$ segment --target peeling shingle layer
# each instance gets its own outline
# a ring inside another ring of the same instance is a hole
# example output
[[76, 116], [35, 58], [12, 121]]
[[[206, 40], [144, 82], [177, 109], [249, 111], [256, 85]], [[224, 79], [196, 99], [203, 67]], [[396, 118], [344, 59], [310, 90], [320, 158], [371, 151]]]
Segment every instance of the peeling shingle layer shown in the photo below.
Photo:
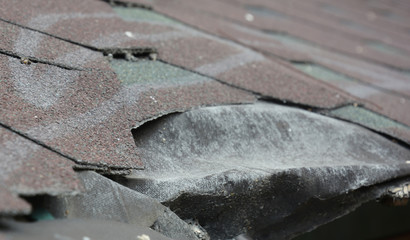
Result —
[[[113, 65], [122, 79], [118, 79], [116, 74], [111, 71], [107, 61], [107, 70], [72, 71], [42, 64], [33, 63], [29, 65], [21, 64], [19, 59], [3, 56], [0, 66], [3, 71], [9, 71], [13, 77], [0, 81], [3, 101], [1, 103], [1, 121], [12, 128], [72, 158], [79, 164], [97, 166], [103, 168], [141, 168], [142, 164], [135, 149], [131, 131], [139, 122], [171, 112], [180, 111], [199, 106], [243, 102], [249, 102], [253, 100], [253, 96], [239, 90], [234, 89], [207, 78], [181, 70], [173, 77], [175, 82], [166, 83], [173, 80], [167, 76], [160, 77], [160, 70], [167, 64], [155, 63], [151, 65], [159, 65], [156, 70], [143, 62], [134, 63], [133, 74], [136, 76], [125, 76], [117, 61], [113, 61]], [[122, 59], [125, 65], [133, 64]], [[152, 72], [151, 81], [147, 71]], [[153, 79], [158, 82], [152, 84]]]

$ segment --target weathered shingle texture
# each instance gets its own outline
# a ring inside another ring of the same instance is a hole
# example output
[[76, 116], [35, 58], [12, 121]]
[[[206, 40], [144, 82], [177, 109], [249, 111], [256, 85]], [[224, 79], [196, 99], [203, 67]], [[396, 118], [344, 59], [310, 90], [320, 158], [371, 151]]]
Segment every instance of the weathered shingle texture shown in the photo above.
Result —
[[[5, 191], [1, 191], [0, 213], [28, 212], [28, 205], [21, 201], [3, 201], [3, 199], [16, 199], [17, 194], [57, 194], [82, 190], [72, 168], [92, 169], [107, 172], [125, 172], [131, 169], [143, 169], [144, 165], [135, 146], [131, 130], [147, 121], [170, 113], [185, 111], [202, 106], [251, 103], [260, 98], [316, 109], [332, 116], [354, 122], [398, 139], [406, 143], [410, 143], [410, 39], [408, 5], [403, 1], [373, 1], [369, 2], [317, 0], [300, 1], [242, 0], [126, 0], [152, 7], [153, 11], [140, 8], [110, 6], [107, 2], [94, 0], [28, 0], [16, 1], [0, 0], [0, 130], [2, 134], [0, 145], [0, 171]], [[153, 57], [131, 55], [142, 49], [155, 49], [157, 55]], [[110, 55], [107, 49], [125, 49], [122, 55]]]

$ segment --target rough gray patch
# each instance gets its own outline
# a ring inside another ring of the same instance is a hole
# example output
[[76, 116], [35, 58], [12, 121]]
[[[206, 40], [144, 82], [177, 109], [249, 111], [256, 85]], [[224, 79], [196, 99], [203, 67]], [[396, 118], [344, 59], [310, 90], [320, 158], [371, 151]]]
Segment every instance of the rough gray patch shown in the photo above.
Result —
[[48, 207], [55, 217], [62, 218], [75, 218], [96, 219], [123, 222], [139, 226], [150, 227], [154, 225], [155, 229], [170, 238], [184, 240], [197, 240], [195, 233], [189, 224], [180, 219], [177, 215], [164, 206], [156, 200], [152, 198], [123, 186], [92, 171], [85, 171], [78, 174], [84, 185], [85, 192], [75, 196], [63, 196], [54, 198], [49, 202]]
[[122, 180], [126, 185], [163, 202], [182, 218], [191, 218], [196, 217], [215, 239], [233, 237], [250, 229], [260, 220], [275, 221], [291, 214], [295, 208], [313, 198], [328, 199], [365, 186], [369, 186], [410, 173], [410, 165], [405, 163], [410, 157], [410, 151], [391, 142], [376, 134], [354, 125], [301, 110], [265, 103], [251, 105], [210, 107], [172, 115], [145, 124], [133, 131], [138, 149], [145, 161], [146, 170], [135, 173]]
[[14, 84], [15, 89], [18, 91], [20, 97], [21, 97], [37, 107], [46, 109], [56, 103], [64, 94], [66, 87], [71, 85], [78, 77], [80, 73], [79, 71], [68, 71], [64, 69], [56, 67], [51, 67], [44, 69], [45, 66], [41, 64], [32, 64], [29, 66], [23, 66], [19, 61], [14, 58], [9, 57], [9, 67], [12, 71], [11, 78]]

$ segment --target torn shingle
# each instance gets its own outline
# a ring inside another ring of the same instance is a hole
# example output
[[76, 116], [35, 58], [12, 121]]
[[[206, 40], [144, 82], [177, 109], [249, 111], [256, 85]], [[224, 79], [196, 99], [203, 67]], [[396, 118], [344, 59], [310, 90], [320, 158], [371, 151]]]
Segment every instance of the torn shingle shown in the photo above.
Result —
[[0, 188], [2, 188], [0, 200], [0, 215], [10, 215], [27, 214], [30, 210], [30, 206], [22, 200], [16, 197], [18, 194], [23, 195], [48, 194], [52, 195], [63, 194], [75, 194], [82, 190], [82, 186], [72, 168], [73, 163], [69, 160], [1, 126], [0, 127], [0, 176], [1, 184]]
[[17, 196], [17, 194], [12, 192], [5, 186], [0, 185], [0, 216], [12, 216], [16, 215], [29, 214], [31, 210], [31, 206], [26, 202]]
[[[363, 188], [394, 179], [407, 176], [410, 172], [410, 165], [405, 163], [410, 156], [410, 151], [372, 132], [352, 124], [297, 109], [275, 105], [270, 103], [258, 103], [249, 105], [231, 106], [222, 106], [203, 108], [180, 114], [171, 115], [145, 124], [133, 131], [137, 146], [146, 162], [145, 171], [137, 171], [123, 179], [122, 183], [129, 187], [159, 200], [180, 214], [184, 218], [196, 217], [214, 239], [227, 239], [243, 233], [262, 230], [274, 235], [297, 233], [299, 227], [287, 226], [288, 220], [302, 206], [309, 206], [311, 200], [317, 200], [326, 206], [325, 201], [339, 197], [343, 200], [349, 192], [356, 191], [363, 193]], [[322, 218], [311, 212], [311, 222], [300, 221], [301, 217], [296, 218], [303, 228], [311, 228]], [[283, 225], [289, 230], [284, 231], [274, 230], [268, 226]], [[341, 200], [334, 203], [340, 208]], [[356, 205], [354, 200], [359, 198], [352, 198], [351, 204]], [[330, 213], [332, 208], [322, 210]], [[340, 216], [340, 211], [332, 217]], [[281, 239], [286, 237], [276, 237], [272, 239]], [[350, 208], [345, 206], [339, 210]]]
[[199, 106], [208, 105], [251, 102], [255, 99], [251, 94], [226, 86], [211, 79], [158, 62], [128, 62], [124, 60], [112, 60], [113, 67], [117, 72], [116, 75], [106, 61], [106, 70], [71, 71], [52, 66], [35, 63], [28, 65], [21, 64], [16, 58], [1, 56], [2, 60], [0, 64], [0, 68], [9, 73], [9, 77], [0, 82], [2, 99], [1, 104], [0, 119], [4, 124], [34, 140], [38, 141], [67, 156], [83, 166], [98, 167], [104, 171], [110, 169], [119, 169], [142, 168], [142, 164], [135, 149], [135, 145], [131, 133], [131, 129], [147, 119], [154, 118], [171, 112], [182, 111]]

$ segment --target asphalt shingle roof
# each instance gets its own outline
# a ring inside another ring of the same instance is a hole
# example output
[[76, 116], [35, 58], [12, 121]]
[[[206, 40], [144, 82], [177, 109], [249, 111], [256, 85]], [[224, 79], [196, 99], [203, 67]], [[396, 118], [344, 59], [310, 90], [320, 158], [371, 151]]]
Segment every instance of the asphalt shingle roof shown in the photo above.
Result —
[[[152, 7], [153, 11], [142, 8], [111, 6], [104, 1], [90, 0], [33, 0], [11, 1], [2, 0], [0, 12], [0, 112], [1, 150], [0, 169], [3, 184], [0, 199], [0, 213], [28, 212], [28, 205], [21, 201], [7, 201], [16, 198], [17, 194], [64, 193], [82, 190], [72, 168], [94, 169], [108, 173], [124, 173], [131, 169], [142, 169], [143, 165], [130, 130], [145, 122], [166, 114], [211, 105], [250, 103], [261, 98], [318, 109], [327, 114], [351, 121], [394, 137], [406, 143], [410, 143], [410, 31], [405, 23], [410, 21], [406, 1], [368, 3], [352, 1], [311, 0], [307, 1], [235, 0], [220, 1], [216, 0], [127, 0]], [[107, 49], [123, 51], [126, 59], [111, 55]], [[146, 55], [157, 52], [157, 61], [152, 61]]]

